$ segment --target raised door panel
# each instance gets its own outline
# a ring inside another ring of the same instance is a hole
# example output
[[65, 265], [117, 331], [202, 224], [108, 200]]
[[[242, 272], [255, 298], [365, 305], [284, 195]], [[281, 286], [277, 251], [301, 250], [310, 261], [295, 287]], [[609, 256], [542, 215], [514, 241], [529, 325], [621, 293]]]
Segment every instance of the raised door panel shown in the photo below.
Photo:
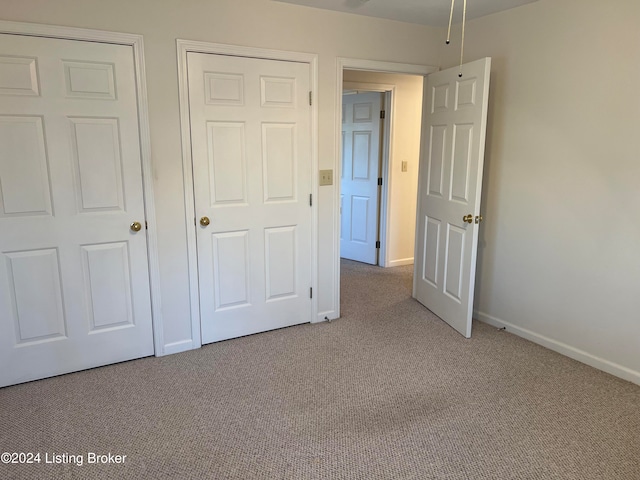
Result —
[[68, 118], [71, 124], [72, 150], [76, 175], [78, 208], [80, 212], [103, 211], [126, 211], [123, 183], [123, 170], [119, 123], [117, 118]]
[[353, 123], [369, 123], [373, 122], [374, 118], [374, 108], [372, 103], [368, 102], [366, 103], [357, 103], [353, 105]]
[[469, 185], [472, 148], [473, 130], [473, 124], [455, 124], [453, 131], [453, 147], [451, 171], [450, 184], [450, 200], [458, 203], [465, 204], [469, 204]]
[[105, 244], [85, 245], [81, 247], [83, 264], [87, 310], [87, 315], [90, 320], [90, 333], [97, 333], [105, 329], [121, 328], [134, 325], [134, 317], [133, 313], [129, 249], [126, 241]]
[[0, 216], [45, 215], [52, 215], [52, 204], [49, 168], [44, 135], [43, 121], [42, 117], [30, 116], [0, 116], [0, 184]]
[[[249, 235], [249, 231], [236, 231], [238, 232], [216, 233], [211, 235], [212, 241], [212, 265], [214, 284], [214, 310], [219, 311], [250, 306], [251, 302]], [[211, 296], [211, 292], [202, 292]]]
[[456, 110], [459, 110], [467, 108], [473, 108], [476, 104], [476, 94], [477, 78], [466, 78], [463, 80], [458, 80], [456, 83]]
[[353, 133], [352, 148], [352, 179], [365, 181], [371, 178], [370, 168], [372, 151], [372, 132], [368, 131], [358, 131]]
[[348, 231], [348, 224], [347, 220], [349, 211], [348, 213], [345, 209], [345, 195], [341, 193], [340, 198], [340, 220], [341, 224], [340, 233], [340, 238], [341, 240], [345, 239], [345, 235]]
[[0, 55], [0, 95], [38, 96], [40, 94], [39, 89], [39, 83], [37, 63], [36, 57], [31, 57]]
[[114, 100], [117, 98], [116, 93], [116, 84], [114, 72], [115, 68], [114, 64], [110, 63], [64, 60], [63, 63], [65, 76], [66, 96], [73, 98], [77, 98], [109, 100]]
[[429, 144], [427, 180], [428, 188], [427, 196], [443, 197], [443, 185], [447, 135], [447, 125], [435, 125], [431, 127]]
[[3, 255], [7, 263], [7, 269], [9, 276], [8, 282], [12, 303], [16, 337], [15, 344], [22, 345], [66, 337], [66, 325], [59, 257], [57, 248], [40, 250], [7, 252]]
[[211, 72], [204, 72], [205, 89], [204, 98], [206, 104], [211, 105], [225, 105], [240, 106], [244, 105], [244, 76], [240, 74], [234, 74]]
[[285, 226], [287, 227], [269, 228], [265, 229], [265, 267], [266, 289], [266, 298], [267, 302], [296, 296], [296, 284], [297, 286], [296, 274], [298, 270], [296, 266], [297, 252], [297, 230], [295, 226]]
[[278, 107], [295, 108], [297, 95], [296, 88], [296, 78], [261, 76], [260, 81], [261, 106], [266, 107]]
[[465, 251], [464, 251], [466, 231], [465, 229], [449, 224], [447, 228], [445, 249], [444, 280], [444, 293], [456, 302], [460, 304], [462, 291], [464, 259]]
[[367, 197], [353, 195], [351, 199], [351, 214], [350, 237], [351, 241], [365, 244], [370, 241], [368, 233], [369, 233], [369, 205], [370, 199]]
[[[344, 130], [342, 133], [342, 147], [341, 170], [341, 179], [342, 181], [345, 177], [348, 165], [352, 164], [351, 163], [347, 155], [350, 151], [349, 145], [350, 145], [350, 138], [346, 136], [346, 132]], [[351, 175], [346, 176], [349, 178]], [[349, 144], [346, 143], [349, 141]]]
[[247, 176], [245, 137], [245, 124], [241, 122], [208, 122], [207, 126], [209, 191], [210, 195], [210, 206], [215, 207], [230, 205], [242, 205], [247, 204]]
[[262, 125], [262, 150], [264, 193], [264, 203], [281, 202], [295, 202], [297, 198], [297, 173], [296, 150], [297, 141], [296, 124], [281, 124], [270, 123]]
[[447, 111], [449, 108], [449, 83], [443, 83], [445, 84], [436, 85], [432, 87], [431, 92], [431, 114]]
[[424, 224], [425, 230], [424, 234], [423, 255], [423, 263], [422, 274], [423, 280], [433, 287], [438, 288], [439, 283], [438, 272], [440, 243], [441, 225], [441, 221], [427, 216]]

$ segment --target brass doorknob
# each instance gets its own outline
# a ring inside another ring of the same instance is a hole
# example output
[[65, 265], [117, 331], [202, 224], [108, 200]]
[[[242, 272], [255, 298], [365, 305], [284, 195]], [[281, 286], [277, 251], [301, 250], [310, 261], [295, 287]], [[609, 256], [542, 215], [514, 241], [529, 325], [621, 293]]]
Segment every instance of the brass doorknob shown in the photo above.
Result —
[[203, 216], [200, 220], [200, 225], [204, 227], [208, 226], [210, 224], [210, 220], [207, 216]]
[[130, 228], [133, 232], [137, 232], [141, 230], [142, 226], [140, 222], [134, 221], [136, 222], [131, 223]]
[[482, 222], [483, 220], [483, 216], [481, 215], [479, 215], [475, 217], [475, 223], [478, 224]]
[[469, 223], [469, 224], [473, 223], [473, 215], [469, 214], [464, 216], [463, 217], [463, 222]]

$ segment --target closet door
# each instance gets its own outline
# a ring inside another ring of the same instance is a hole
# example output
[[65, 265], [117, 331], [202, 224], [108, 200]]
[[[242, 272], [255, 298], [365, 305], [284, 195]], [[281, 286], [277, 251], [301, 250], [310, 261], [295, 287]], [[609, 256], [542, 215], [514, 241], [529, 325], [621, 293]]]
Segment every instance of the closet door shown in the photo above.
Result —
[[0, 366], [0, 386], [12, 384], [145, 356], [153, 354], [149, 281], [138, 120], [136, 78], [132, 46], [15, 35], [0, 35]]
[[301, 63], [188, 52], [189, 103], [193, 163], [202, 344], [311, 321], [311, 205], [311, 121], [309, 65]]

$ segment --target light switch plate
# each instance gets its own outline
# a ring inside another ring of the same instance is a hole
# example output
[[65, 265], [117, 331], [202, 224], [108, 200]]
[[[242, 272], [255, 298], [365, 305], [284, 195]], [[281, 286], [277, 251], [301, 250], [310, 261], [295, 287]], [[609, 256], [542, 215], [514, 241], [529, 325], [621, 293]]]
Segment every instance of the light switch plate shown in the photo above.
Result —
[[319, 185], [322, 186], [333, 185], [333, 170], [320, 170], [320, 178]]

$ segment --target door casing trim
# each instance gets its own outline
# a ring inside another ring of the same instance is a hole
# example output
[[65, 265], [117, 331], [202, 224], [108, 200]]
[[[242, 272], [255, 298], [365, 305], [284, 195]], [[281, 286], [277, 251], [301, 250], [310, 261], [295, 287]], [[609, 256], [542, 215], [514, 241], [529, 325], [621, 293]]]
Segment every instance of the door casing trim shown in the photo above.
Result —
[[0, 33], [4, 34], [23, 35], [70, 40], [87, 41], [123, 45], [132, 47], [135, 67], [141, 160], [144, 204], [147, 227], [146, 231], [149, 272], [151, 309], [154, 346], [155, 355], [160, 356], [164, 354], [164, 344], [160, 281], [160, 275], [155, 208], [151, 156], [151, 148], [143, 38], [141, 35], [61, 26], [5, 21], [0, 20]]
[[[202, 345], [201, 338], [196, 237], [196, 225], [191, 223], [195, 210], [195, 198], [194, 194], [188, 94], [187, 59], [187, 52], [216, 54], [243, 57], [259, 58], [269, 60], [293, 61], [308, 64], [310, 69], [310, 86], [313, 98], [311, 109], [311, 188], [314, 200], [311, 210], [311, 287], [318, 293], [318, 178], [318, 87], [318, 55], [305, 53], [195, 41], [177, 39], [178, 81], [181, 127], [183, 176], [184, 184], [188, 263], [191, 333], [191, 342], [181, 342], [180, 350], [195, 349]], [[311, 300], [311, 323], [317, 320], [317, 293]]]

